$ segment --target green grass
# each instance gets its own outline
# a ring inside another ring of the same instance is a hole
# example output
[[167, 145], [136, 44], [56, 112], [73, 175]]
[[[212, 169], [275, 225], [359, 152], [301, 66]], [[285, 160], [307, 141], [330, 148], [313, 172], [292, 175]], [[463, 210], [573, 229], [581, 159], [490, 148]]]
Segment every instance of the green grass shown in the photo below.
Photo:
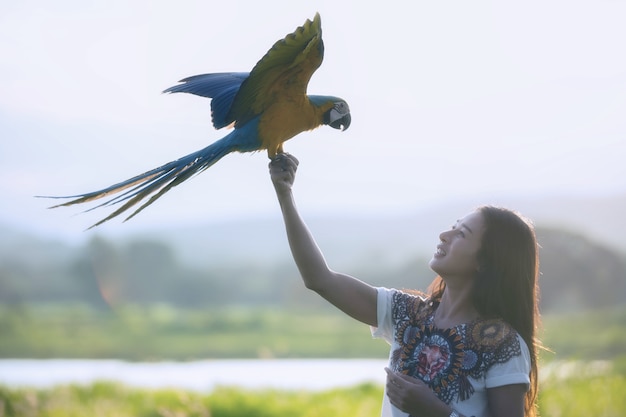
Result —
[[543, 319], [543, 330], [540, 335], [545, 346], [554, 351], [554, 354], [547, 353], [542, 357], [548, 361], [554, 358], [587, 360], [588, 359], [613, 359], [626, 354], [626, 305], [621, 307], [595, 311], [582, 312], [574, 314], [547, 315]]
[[131, 360], [186, 360], [208, 358], [250, 358], [269, 357], [290, 358], [333, 357], [337, 358], [360, 357], [386, 357], [389, 348], [383, 341], [372, 341], [369, 328], [334, 310], [318, 312], [296, 311], [268, 308], [232, 308], [216, 310], [189, 311], [175, 310], [162, 305], [149, 308], [128, 307], [105, 313], [100, 313], [78, 306], [61, 308], [54, 307], [20, 310], [0, 309], [0, 357], [19, 358], [51, 358], [60, 357], [83, 358], [117, 358]]
[[121, 385], [108, 383], [98, 383], [87, 387], [73, 386], [56, 387], [50, 390], [33, 390], [29, 389], [9, 390], [0, 388], [0, 415], [8, 417], [145, 417], [271, 417], [323, 417], [339, 415], [346, 417], [356, 417], [375, 416], [379, 415], [381, 389], [372, 385], [362, 385], [347, 389], [338, 389], [321, 392], [277, 391], [273, 390], [253, 391], [244, 391], [232, 388], [220, 388], [207, 395], [177, 390], [144, 390], [127, 388]]
[[622, 374], [598, 375], [587, 379], [580, 377], [570, 378], [564, 381], [556, 380], [549, 380], [541, 384], [539, 394], [539, 403], [541, 415], [548, 417], [621, 417], [626, 416], [626, 376]]
[[[379, 417], [383, 388], [378, 386], [366, 384], [348, 388], [319, 392], [264, 390], [254, 391], [225, 387], [218, 388], [208, 394], [169, 389], [151, 390], [135, 389], [112, 383], [97, 383], [87, 386], [60, 386], [45, 390], [0, 388], [0, 416], [7, 417], [225, 417], [325, 417], [329, 416], [356, 417]], [[539, 410], [543, 417], [622, 417], [626, 415], [626, 376], [618, 374], [609, 374], [586, 379], [576, 377], [563, 380], [549, 380], [542, 383], [539, 395]]]
[[[282, 357], [385, 358], [389, 348], [383, 341], [372, 341], [368, 328], [335, 311], [310, 312], [267, 308], [237, 308], [197, 311], [181, 311], [162, 306], [147, 308], [126, 307], [104, 314], [78, 306], [21, 309], [0, 307], [0, 357], [17, 358], [49, 358], [62, 357], [85, 358], [116, 358], [133, 360]], [[174, 390], [141, 390], [110, 383], [96, 383], [89, 386], [60, 386], [43, 390], [0, 387], [0, 417], [69, 417], [78, 416], [153, 417], [334, 416], [379, 416], [382, 387], [367, 385], [321, 392], [277, 391], [251, 391], [223, 387], [206, 394]], [[610, 361], [613, 370], [603, 374], [574, 371], [566, 379], [550, 376], [542, 379], [539, 396], [540, 412], [547, 417], [609, 417], [626, 416], [626, 307], [604, 311], [544, 317], [543, 342], [556, 353], [542, 353], [542, 363], [546, 367], [563, 360], [574, 359], [583, 365], [597, 359]]]
[[[326, 309], [311, 311], [265, 307], [251, 307], [197, 310], [175, 310], [166, 306], [143, 308], [129, 306], [104, 313], [79, 306], [12, 308], [0, 306], [0, 358], [116, 358], [130, 360], [188, 360], [210, 358], [253, 358], [266, 357], [289, 358], [386, 358], [389, 347], [381, 340], [372, 341], [368, 327], [353, 320], [338, 311]], [[563, 315], [548, 315], [544, 317], [544, 330], [540, 333], [544, 344], [555, 353], [542, 352], [542, 362], [569, 359], [585, 360], [604, 359], [615, 360], [624, 357], [617, 365], [626, 368], [626, 307], [611, 310]]]

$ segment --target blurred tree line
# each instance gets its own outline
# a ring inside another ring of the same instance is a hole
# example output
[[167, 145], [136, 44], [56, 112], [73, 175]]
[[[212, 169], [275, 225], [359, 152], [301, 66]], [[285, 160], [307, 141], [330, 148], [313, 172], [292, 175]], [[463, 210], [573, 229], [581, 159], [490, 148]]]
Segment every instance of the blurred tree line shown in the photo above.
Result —
[[[184, 264], [176, 257], [173, 248], [161, 241], [139, 240], [121, 243], [95, 237], [86, 244], [73, 248], [52, 244], [17, 244], [0, 247], [0, 302], [5, 305], [71, 303], [84, 303], [96, 309], [107, 309], [112, 306], [165, 304], [180, 308], [199, 308], [232, 305], [270, 305], [282, 307], [305, 306], [321, 307], [325, 304], [303, 287], [291, 258], [287, 257], [282, 261], [263, 262], [245, 260], [201, 267]], [[564, 230], [538, 228], [537, 233], [541, 246], [541, 304], [543, 312], [562, 312], [626, 304], [626, 256], [614, 249], [592, 241], [584, 236]], [[354, 267], [341, 269], [377, 286], [425, 289], [434, 276], [427, 266], [430, 256], [423, 255], [390, 264], [383, 264], [373, 256], [365, 256]]]

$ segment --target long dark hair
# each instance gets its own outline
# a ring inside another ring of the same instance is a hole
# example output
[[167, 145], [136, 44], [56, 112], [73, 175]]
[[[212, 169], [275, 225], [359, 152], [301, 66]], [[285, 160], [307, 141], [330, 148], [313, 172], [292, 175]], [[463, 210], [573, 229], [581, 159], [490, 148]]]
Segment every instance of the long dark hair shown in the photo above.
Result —
[[[485, 228], [477, 258], [479, 266], [472, 291], [473, 306], [483, 317], [503, 319], [519, 333], [529, 348], [531, 360], [530, 385], [525, 401], [525, 416], [532, 417], [537, 415], [536, 404], [538, 385], [538, 370], [537, 357], [540, 344], [536, 337], [536, 330], [539, 324], [538, 299], [539, 295], [538, 286], [539, 264], [538, 247], [534, 227], [530, 221], [519, 214], [508, 209], [491, 206], [482, 206], [477, 209], [483, 217]], [[437, 277], [430, 286], [428, 291], [432, 300], [440, 300], [446, 285], [441, 277]]]

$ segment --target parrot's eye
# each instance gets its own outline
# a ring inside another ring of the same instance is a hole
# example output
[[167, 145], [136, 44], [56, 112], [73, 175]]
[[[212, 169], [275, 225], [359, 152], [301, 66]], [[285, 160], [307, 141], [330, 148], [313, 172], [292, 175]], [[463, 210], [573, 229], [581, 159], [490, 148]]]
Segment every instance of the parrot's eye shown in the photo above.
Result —
[[339, 113], [344, 114], [349, 112], [347, 104], [344, 102], [337, 102], [334, 107]]

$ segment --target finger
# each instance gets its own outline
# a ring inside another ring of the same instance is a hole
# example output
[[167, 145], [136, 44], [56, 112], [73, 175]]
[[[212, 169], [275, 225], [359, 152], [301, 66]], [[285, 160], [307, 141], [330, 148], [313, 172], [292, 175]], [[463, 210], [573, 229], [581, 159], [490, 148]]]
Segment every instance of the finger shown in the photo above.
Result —
[[396, 377], [400, 379], [408, 382], [412, 382], [416, 379], [408, 375], [400, 373], [395, 373]]
[[275, 158], [271, 159], [268, 165], [269, 169], [271, 170], [278, 166], [280, 162]]
[[290, 159], [285, 159], [280, 165], [282, 171], [286, 171], [291, 173], [295, 173], [297, 170], [298, 166], [296, 162]]
[[273, 161], [269, 163], [269, 170], [271, 174], [277, 173], [285, 170], [282, 163], [274, 161]]
[[398, 378], [399, 374], [391, 370], [390, 368], [386, 367], [385, 368], [384, 367], [385, 371], [386, 371], [388, 380], [389, 380], [393, 381], [397, 386]]
[[397, 391], [401, 389], [401, 385], [399, 381], [399, 380], [393, 372], [393, 371], [386, 369], [387, 373], [387, 380], [386, 384], [388, 392], [389, 391]]
[[277, 159], [283, 161], [289, 161], [293, 162], [296, 166], [299, 165], [299, 160], [293, 155], [286, 152], [284, 152], [276, 155], [275, 159]]
[[271, 173], [285, 172], [286, 171], [291, 170], [290, 164], [288, 163], [284, 160], [272, 160], [269, 164], [269, 168]]
[[299, 165], [299, 161], [293, 156], [289, 154], [285, 153], [280, 153], [270, 160], [269, 166], [271, 167], [278, 166], [284, 168], [293, 167], [294, 169]]
[[286, 159], [289, 159], [291, 155], [287, 153], [283, 152], [282, 153], [278, 153], [272, 158], [269, 159], [272, 161], [282, 161]]

